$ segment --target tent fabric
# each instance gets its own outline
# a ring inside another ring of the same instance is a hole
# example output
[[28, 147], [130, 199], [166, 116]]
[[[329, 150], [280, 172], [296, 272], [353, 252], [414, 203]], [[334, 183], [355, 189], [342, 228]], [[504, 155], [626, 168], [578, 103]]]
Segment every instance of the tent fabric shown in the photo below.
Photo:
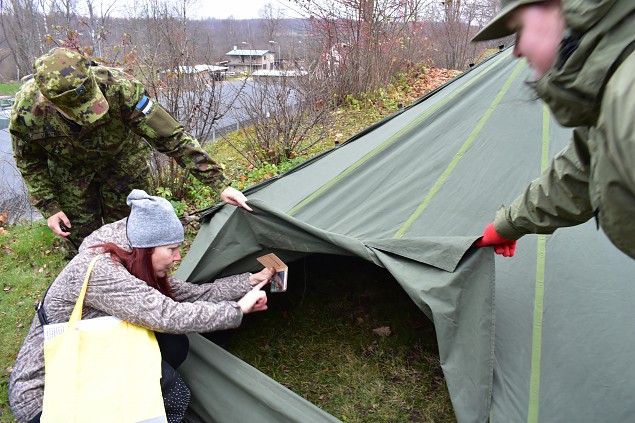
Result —
[[[492, 298], [493, 259], [487, 251], [474, 251], [470, 254], [465, 254], [477, 237], [456, 237], [445, 240], [423, 240], [418, 246], [413, 238], [405, 242], [409, 250], [437, 249], [439, 262], [444, 266], [463, 259], [470, 272], [449, 272], [430, 265], [372, 247], [362, 240], [326, 231], [313, 227], [270, 207], [267, 202], [251, 198], [249, 204], [255, 211], [233, 210], [222, 229], [239, 238], [241, 242], [220, 246], [210, 245], [198, 262], [199, 265], [211, 266], [215, 263], [228, 263], [235, 262], [239, 265], [221, 272], [232, 273], [247, 270], [255, 270], [254, 266], [259, 267], [255, 257], [263, 254], [263, 249], [275, 251], [285, 262], [289, 261], [288, 251], [307, 253], [319, 252], [332, 254], [355, 255], [387, 268], [435, 323], [438, 338], [444, 337], [445, 341], [440, 346], [441, 363], [448, 362], [443, 372], [456, 375], [447, 382], [469, 405], [470, 411], [481, 407], [480, 414], [486, 417], [488, 387], [491, 386], [493, 327]], [[469, 274], [482, 274], [477, 284], [470, 280]], [[215, 273], [217, 269], [205, 268], [201, 274]], [[213, 241], [227, 240], [220, 233]], [[464, 348], [451, 348], [460, 343], [466, 344]], [[190, 280], [199, 281], [197, 276], [191, 275]], [[463, 369], [458, 375], [456, 369]], [[271, 421], [279, 421], [273, 416]]]
[[[188, 364], [179, 370], [190, 387], [201, 387], [201, 389], [194, 389], [187, 418], [189, 422], [201, 423], [224, 422], [316, 422], [331, 423], [340, 421], [274, 381], [262, 373], [238, 359], [210, 341], [198, 335], [190, 335], [190, 351], [188, 355]], [[213, 383], [210, 383], [210, 376], [213, 376]]]
[[[219, 276], [258, 269], [257, 256], [273, 251], [288, 263], [307, 254], [321, 253], [357, 256], [387, 269], [435, 326], [441, 363], [458, 422], [563, 421], [623, 421], [635, 412], [635, 405], [628, 400], [635, 387], [635, 370], [626, 357], [635, 346], [633, 274], [635, 263], [612, 246], [592, 223], [564, 229], [551, 236], [526, 236], [519, 241], [515, 258], [507, 259], [494, 255], [492, 249], [471, 247], [500, 205], [511, 202], [569, 140], [570, 130], [559, 127], [530, 89], [531, 71], [507, 49], [394, 115], [370, 127], [347, 142], [285, 174], [245, 191], [253, 214], [227, 205], [210, 210], [176, 276], [194, 282], [205, 282]], [[250, 408], [258, 409], [258, 421], [272, 422], [337, 421], [246, 364], [193, 334], [191, 352], [182, 369], [193, 394], [190, 421], [246, 422]], [[288, 398], [292, 406], [283, 409], [271, 406]], [[245, 386], [258, 387], [256, 398]]]

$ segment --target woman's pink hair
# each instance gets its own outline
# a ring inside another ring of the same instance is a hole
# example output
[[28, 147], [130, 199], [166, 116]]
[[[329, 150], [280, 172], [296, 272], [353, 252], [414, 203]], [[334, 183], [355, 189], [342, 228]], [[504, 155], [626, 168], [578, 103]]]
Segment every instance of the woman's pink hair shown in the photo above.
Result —
[[145, 282], [151, 287], [155, 288], [168, 297], [174, 299], [173, 293], [169, 284], [167, 276], [162, 277], [158, 277], [153, 269], [152, 260], [152, 254], [155, 247], [147, 248], [133, 248], [131, 252], [125, 250], [113, 243], [107, 243], [98, 245], [92, 247], [95, 248], [101, 247], [104, 253], [110, 253], [112, 259], [119, 262], [135, 277]]

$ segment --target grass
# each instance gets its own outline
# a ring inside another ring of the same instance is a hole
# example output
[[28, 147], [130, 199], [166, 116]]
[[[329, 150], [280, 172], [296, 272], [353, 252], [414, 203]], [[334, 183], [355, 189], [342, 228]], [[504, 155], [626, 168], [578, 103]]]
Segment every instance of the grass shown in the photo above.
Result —
[[230, 341], [229, 349], [232, 353], [344, 422], [454, 422], [455, 418], [439, 362], [436, 338], [433, 325], [417, 307], [387, 271], [359, 258], [315, 255], [290, 264], [290, 281], [287, 293], [269, 295], [269, 311], [247, 316]]
[[16, 94], [19, 89], [21, 85], [20, 83], [0, 83], [0, 95], [10, 95], [12, 96]]
[[14, 421], [8, 406], [8, 380], [14, 362], [34, 316], [34, 305], [42, 296], [48, 286], [67, 263], [57, 247], [53, 234], [44, 222], [38, 222], [32, 226], [26, 225], [10, 229], [4, 234], [0, 234], [0, 274], [2, 274], [2, 293], [0, 293], [0, 314], [2, 321], [0, 349], [0, 422], [5, 423]]

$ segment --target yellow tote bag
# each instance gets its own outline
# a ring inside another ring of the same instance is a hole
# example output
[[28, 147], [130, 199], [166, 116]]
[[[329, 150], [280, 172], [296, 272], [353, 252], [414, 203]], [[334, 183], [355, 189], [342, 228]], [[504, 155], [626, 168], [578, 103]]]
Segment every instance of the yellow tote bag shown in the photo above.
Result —
[[161, 354], [153, 332], [111, 317], [81, 320], [84, 299], [90, 274], [100, 254], [91, 261], [78, 299], [68, 323], [62, 324], [63, 332], [44, 341], [45, 385], [41, 423], [56, 423], [91, 422], [98, 423], [167, 422], [160, 385], [161, 371]]

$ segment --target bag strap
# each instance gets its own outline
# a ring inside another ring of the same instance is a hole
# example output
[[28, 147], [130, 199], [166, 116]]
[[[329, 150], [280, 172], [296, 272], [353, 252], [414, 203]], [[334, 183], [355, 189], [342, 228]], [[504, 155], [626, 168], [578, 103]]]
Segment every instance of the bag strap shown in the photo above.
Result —
[[79, 296], [69, 320], [68, 324], [67, 329], [74, 329], [79, 321], [80, 321], [82, 316], [83, 304], [88, 283], [91, 274], [93, 269], [96, 262], [103, 254], [99, 254], [92, 259], [88, 266], [85, 278]]
[[52, 282], [47, 288], [43, 296], [39, 302], [35, 304], [35, 310], [39, 319], [41, 326], [44, 326], [49, 324], [47, 316], [45, 312], [44, 305], [44, 301], [48, 292], [52, 285]]

